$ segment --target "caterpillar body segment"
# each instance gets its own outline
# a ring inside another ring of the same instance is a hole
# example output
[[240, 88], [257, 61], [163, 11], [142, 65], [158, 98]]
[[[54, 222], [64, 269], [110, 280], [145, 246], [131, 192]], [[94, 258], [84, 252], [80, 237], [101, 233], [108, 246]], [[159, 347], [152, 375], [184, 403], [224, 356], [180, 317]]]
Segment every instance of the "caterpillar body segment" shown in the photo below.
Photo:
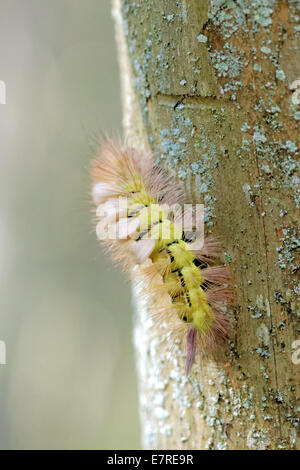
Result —
[[[175, 204], [180, 204], [183, 198], [182, 191], [163, 170], [154, 166], [151, 155], [141, 155], [133, 148], [128, 148], [107, 140], [102, 147], [92, 169], [93, 186], [92, 191], [97, 210], [98, 227], [105, 230], [108, 236], [100, 237], [114, 259], [121, 262], [126, 270], [130, 272], [135, 265], [140, 265], [140, 270], [145, 274], [146, 296], [155, 298], [156, 294], [162, 291], [169, 295], [170, 305], [154, 310], [159, 311], [158, 321], [168, 320], [171, 328], [178, 331], [185, 336], [187, 353], [186, 370], [189, 374], [197, 352], [201, 353], [213, 352], [221, 341], [227, 338], [229, 331], [229, 323], [224, 311], [224, 304], [230, 299], [230, 290], [223, 285], [228, 282], [227, 269], [223, 266], [215, 266], [215, 260], [219, 255], [217, 242], [209, 236], [200, 250], [197, 242], [187, 239], [174, 211], [170, 209]], [[108, 226], [115, 236], [110, 238]], [[161, 282], [157, 282], [158, 276]]]

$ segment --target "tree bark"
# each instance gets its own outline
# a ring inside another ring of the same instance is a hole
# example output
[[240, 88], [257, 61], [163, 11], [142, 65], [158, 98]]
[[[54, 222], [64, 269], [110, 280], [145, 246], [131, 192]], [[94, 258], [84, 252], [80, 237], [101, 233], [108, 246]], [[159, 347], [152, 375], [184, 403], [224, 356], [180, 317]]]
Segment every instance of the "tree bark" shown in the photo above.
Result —
[[234, 324], [234, 337], [218, 361], [209, 359], [195, 365], [189, 378], [184, 375], [184, 353], [179, 343], [172, 346], [167, 325], [154, 326], [147, 307], [135, 286], [137, 308], [134, 335], [138, 368], [143, 445], [147, 448], [189, 449], [299, 449], [299, 379], [300, 365], [293, 361], [293, 345], [300, 333], [296, 278], [297, 268], [297, 208], [299, 204], [297, 169], [300, 108], [290, 87], [300, 76], [300, 29], [299, 25], [300, 5], [299, 0], [237, 0], [167, 0], [115, 0], [114, 8], [120, 54], [125, 134], [132, 143], [142, 149], [151, 149], [157, 161], [174, 171], [185, 184], [188, 202], [204, 202], [206, 210], [206, 230], [220, 237], [225, 248], [224, 258], [232, 270], [236, 295], [235, 309], [231, 313]]

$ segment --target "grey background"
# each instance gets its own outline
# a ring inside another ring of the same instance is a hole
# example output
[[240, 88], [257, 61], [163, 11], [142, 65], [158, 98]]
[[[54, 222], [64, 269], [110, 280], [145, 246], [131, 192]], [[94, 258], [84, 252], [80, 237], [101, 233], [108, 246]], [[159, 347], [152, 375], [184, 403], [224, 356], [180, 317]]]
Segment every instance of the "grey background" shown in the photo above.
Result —
[[138, 408], [135, 371], [132, 343], [132, 322], [130, 288], [119, 272], [102, 254], [94, 235], [89, 197], [89, 167], [100, 135], [105, 132], [121, 130], [121, 116], [119, 75], [110, 0], [0, 0], [0, 79], [7, 83], [7, 105], [0, 105], [0, 303], [0, 339], [7, 343], [7, 365], [0, 365], [0, 447], [4, 449], [53, 448], [74, 449], [85, 448], [139, 448]]

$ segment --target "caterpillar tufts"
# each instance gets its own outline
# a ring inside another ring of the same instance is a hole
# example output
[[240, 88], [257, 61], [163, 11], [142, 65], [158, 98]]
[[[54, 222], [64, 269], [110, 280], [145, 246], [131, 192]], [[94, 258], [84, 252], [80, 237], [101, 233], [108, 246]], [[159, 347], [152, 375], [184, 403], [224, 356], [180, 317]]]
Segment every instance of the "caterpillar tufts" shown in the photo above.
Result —
[[[124, 270], [130, 274], [137, 268], [143, 280], [143, 291], [149, 302], [154, 320], [160, 323], [167, 322], [175, 337], [183, 338], [186, 346], [186, 373], [189, 374], [197, 353], [202, 354], [214, 354], [218, 347], [229, 337], [230, 325], [226, 309], [232, 298], [227, 267], [218, 265], [217, 261], [220, 255], [220, 245], [213, 237], [205, 237], [203, 244], [192, 234], [195, 224], [194, 211], [189, 209], [181, 211], [183, 200], [183, 191], [167, 172], [153, 163], [152, 155], [145, 153], [141, 154], [133, 148], [106, 138], [92, 167], [92, 195], [96, 206], [97, 228], [97, 235], [113, 259], [121, 263]], [[188, 220], [188, 228], [182, 221]], [[167, 299], [164, 304], [163, 298]]]

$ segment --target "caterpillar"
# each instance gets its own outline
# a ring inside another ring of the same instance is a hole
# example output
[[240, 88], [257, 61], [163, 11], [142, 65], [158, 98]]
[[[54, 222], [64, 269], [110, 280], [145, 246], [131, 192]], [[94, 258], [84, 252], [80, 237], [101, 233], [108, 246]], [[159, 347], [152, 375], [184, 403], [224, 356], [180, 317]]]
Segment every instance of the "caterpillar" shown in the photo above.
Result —
[[141, 153], [129, 146], [125, 146], [106, 138], [92, 166], [92, 196], [97, 209], [97, 234], [115, 261], [121, 262], [125, 271], [131, 273], [136, 265], [144, 278], [145, 294], [153, 306], [159, 293], [168, 295], [169, 303], [152, 308], [154, 319], [159, 322], [166, 321], [174, 333], [185, 338], [186, 348], [186, 373], [189, 374], [197, 352], [201, 354], [213, 354], [229, 335], [230, 323], [223, 306], [230, 302], [231, 292], [227, 267], [217, 265], [220, 249], [218, 242], [212, 237], [205, 238], [203, 246], [199, 249], [199, 244], [188, 235], [178, 218], [170, 208], [177, 204], [182, 204], [183, 193], [178, 185], [165, 170], [153, 164], [152, 155], [145, 153]]

